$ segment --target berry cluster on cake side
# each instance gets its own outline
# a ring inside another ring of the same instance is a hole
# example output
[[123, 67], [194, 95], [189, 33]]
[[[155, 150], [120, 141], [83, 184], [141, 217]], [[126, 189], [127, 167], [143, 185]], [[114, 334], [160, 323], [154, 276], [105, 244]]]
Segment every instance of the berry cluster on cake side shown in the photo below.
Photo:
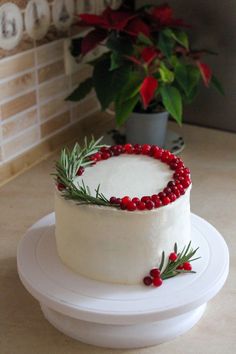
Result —
[[[56, 165], [55, 179], [57, 188], [55, 195], [56, 233], [57, 252], [64, 264], [83, 276], [99, 281], [124, 284], [138, 284], [142, 278], [145, 285], [161, 286], [163, 280], [182, 273], [192, 272], [190, 261], [197, 250], [191, 249], [190, 196], [191, 182], [190, 171], [181, 159], [170, 152], [156, 146], [132, 144], [105, 146], [92, 139], [82, 147], [76, 144], [73, 150], [64, 149]], [[147, 269], [151, 270], [147, 276]], [[169, 257], [164, 256], [169, 253]]]

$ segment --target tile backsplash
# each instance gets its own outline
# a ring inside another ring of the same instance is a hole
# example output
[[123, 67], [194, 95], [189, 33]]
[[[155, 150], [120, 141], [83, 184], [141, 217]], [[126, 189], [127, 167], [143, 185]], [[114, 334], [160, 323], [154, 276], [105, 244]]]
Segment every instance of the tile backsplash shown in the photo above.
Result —
[[[94, 94], [89, 95], [86, 99], [79, 103], [66, 102], [65, 99], [71, 90], [89, 75], [90, 69], [86, 66], [81, 64], [78, 71], [70, 75], [66, 75], [64, 60], [64, 45], [65, 39], [82, 31], [75, 22], [75, 12], [82, 11], [100, 12], [109, 1], [54, 0], [22, 0], [6, 1], [0, 0], [0, 165], [3, 165], [36, 146], [45, 140], [49, 139], [81, 119], [98, 110], [99, 106]], [[110, 1], [115, 7], [115, 1]]]

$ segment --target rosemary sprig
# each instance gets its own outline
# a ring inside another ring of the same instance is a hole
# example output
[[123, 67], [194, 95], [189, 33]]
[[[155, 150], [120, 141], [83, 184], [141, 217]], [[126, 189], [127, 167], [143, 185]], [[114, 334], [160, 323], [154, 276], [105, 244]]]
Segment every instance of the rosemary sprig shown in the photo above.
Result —
[[189, 270], [179, 269], [177, 268], [187, 262], [192, 262], [200, 258], [200, 257], [195, 258], [191, 258], [195, 255], [199, 248], [193, 249], [191, 247], [191, 241], [190, 241], [185, 250], [185, 246], [180, 253], [178, 253], [177, 248], [177, 244], [175, 244], [174, 250], [177, 255], [177, 259], [175, 261], [171, 261], [169, 258], [167, 264], [163, 271], [161, 271], [163, 267], [163, 265], [165, 261], [165, 254], [163, 251], [159, 268], [161, 272], [161, 278], [164, 280], [175, 276], [179, 274], [186, 273], [196, 273], [195, 271]]
[[75, 185], [74, 181], [77, 175], [77, 173], [80, 167], [85, 167], [93, 164], [89, 157], [97, 152], [102, 147], [107, 145], [100, 144], [102, 137], [96, 141], [93, 137], [89, 143], [88, 142], [86, 137], [84, 141], [84, 146], [82, 147], [77, 143], [71, 151], [65, 147], [62, 151], [59, 159], [56, 163], [56, 172], [53, 174], [57, 183], [61, 183], [64, 187], [61, 191], [61, 195], [66, 199], [74, 200], [79, 204], [93, 204], [107, 206], [111, 206], [109, 201], [100, 191], [100, 184], [95, 190], [95, 196], [93, 196], [88, 186], [87, 187], [82, 179], [81, 184]]

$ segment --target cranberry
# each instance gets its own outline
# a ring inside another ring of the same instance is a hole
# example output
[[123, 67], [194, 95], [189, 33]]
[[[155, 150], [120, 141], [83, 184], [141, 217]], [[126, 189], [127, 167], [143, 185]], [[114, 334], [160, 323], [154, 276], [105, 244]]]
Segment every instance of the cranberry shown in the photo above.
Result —
[[179, 183], [178, 188], [180, 195], [184, 195], [185, 193], [185, 191], [181, 183], [180, 185]]
[[147, 276], [143, 278], [143, 282], [146, 286], [150, 286], [153, 282], [153, 279], [149, 276]]
[[128, 196], [124, 196], [122, 199], [122, 203], [127, 205], [130, 201], [131, 203], [131, 198]]
[[153, 284], [156, 288], [157, 287], [161, 286], [163, 282], [161, 278], [160, 277], [156, 277], [154, 278], [153, 279]]
[[177, 260], [178, 257], [176, 253], [174, 252], [172, 252], [169, 256], [169, 260], [173, 262]]
[[165, 196], [167, 197], [162, 198], [162, 201], [163, 205], [167, 205], [171, 202], [170, 201], [169, 197]]
[[183, 262], [183, 269], [187, 271], [191, 271], [192, 269], [192, 267], [190, 263], [189, 262], [185, 262], [184, 264]]
[[139, 144], [135, 144], [134, 147], [134, 153], [137, 154], [141, 154], [142, 150], [142, 146]]
[[170, 167], [172, 170], [176, 170], [177, 168], [177, 163], [175, 162], [171, 162]]
[[136, 204], [138, 210], [142, 210], [141, 211], [146, 209], [146, 204], [143, 202], [141, 201]]
[[126, 204], [121, 201], [120, 206], [120, 207], [122, 210], [126, 210], [127, 206], [127, 204]]
[[66, 188], [64, 184], [60, 182], [57, 184], [57, 189], [60, 191], [64, 190]]
[[116, 204], [121, 204], [122, 201], [121, 198], [116, 198]]
[[101, 146], [100, 152], [102, 153], [106, 152], [110, 152], [110, 148], [108, 147], [103, 146], [102, 148]]
[[158, 195], [161, 200], [162, 198], [166, 197], [166, 193], [162, 192], [159, 192]]
[[110, 158], [111, 154], [110, 156], [110, 152], [102, 152], [101, 157], [102, 160], [108, 160], [106, 159]]
[[155, 268], [151, 269], [149, 274], [153, 277], [160, 277], [161, 272], [160, 271], [158, 268]]
[[169, 181], [171, 182], [168, 182], [167, 186], [170, 188], [175, 186], [175, 182], [173, 181]]
[[111, 197], [110, 198], [110, 203], [113, 204], [117, 204], [117, 198], [113, 196]]
[[154, 205], [155, 203], [155, 208], [158, 208], [162, 206], [162, 202], [159, 198], [155, 200]]
[[163, 151], [163, 149], [160, 149], [159, 147], [159, 149], [155, 151], [153, 156], [154, 156], [155, 159], [160, 159], [162, 155]]
[[181, 183], [184, 188], [188, 188], [190, 186], [191, 182], [191, 180], [186, 178], [181, 182], [183, 183]]
[[147, 200], [145, 204], [146, 204], [146, 208], [149, 210], [152, 210], [153, 209], [155, 205], [153, 201], [149, 200]]
[[159, 151], [159, 147], [155, 145], [152, 145], [151, 148], [150, 152], [150, 156], [154, 156], [155, 153]]
[[163, 162], [168, 162], [170, 157], [170, 152], [169, 151], [165, 151], [162, 153], [161, 160]]
[[132, 197], [132, 202], [136, 204], [141, 201], [140, 200], [140, 199], [136, 197], [134, 197], [133, 199]]
[[134, 202], [130, 201], [131, 202], [128, 202], [126, 206], [128, 211], [132, 211], [136, 210], [136, 204]]
[[174, 193], [170, 193], [169, 195], [168, 193], [168, 197], [172, 203], [173, 202], [177, 199], [177, 197]]
[[156, 194], [155, 194], [151, 196], [151, 199], [154, 203], [158, 198], [159, 200], [159, 196]]
[[177, 164], [177, 168], [181, 168], [185, 166], [184, 165], [183, 161], [180, 160]]
[[95, 157], [97, 161], [100, 161], [101, 159], [101, 153], [98, 152], [94, 154]]
[[150, 154], [151, 146], [147, 144], [143, 144], [145, 145], [142, 145], [142, 154], [147, 155], [149, 155]]
[[80, 168], [79, 166], [79, 168], [76, 174], [78, 175], [76, 176], [81, 176], [83, 174], [85, 169], [81, 166]]
[[145, 203], [149, 200], [151, 200], [151, 197], [149, 196], [143, 196], [141, 199], [141, 201]]
[[125, 152], [129, 153], [127, 154], [132, 154], [134, 150], [133, 146], [131, 145], [133, 144], [125, 144], [124, 146]]
[[183, 265], [179, 265], [176, 269], [181, 270], [185, 269], [184, 268]]
[[172, 191], [170, 187], [165, 187], [167, 188], [164, 188], [163, 192], [167, 194], [171, 193]]

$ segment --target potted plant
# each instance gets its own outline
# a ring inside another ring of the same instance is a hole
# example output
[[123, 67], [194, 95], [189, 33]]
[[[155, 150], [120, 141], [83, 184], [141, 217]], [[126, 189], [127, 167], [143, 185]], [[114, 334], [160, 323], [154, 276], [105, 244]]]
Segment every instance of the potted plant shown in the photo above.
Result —
[[143, 143], [156, 144], [160, 146], [164, 144], [168, 114], [180, 125], [182, 121], [182, 109], [183, 105], [191, 102], [196, 97], [201, 80], [206, 87], [213, 86], [223, 93], [220, 83], [212, 73], [211, 69], [202, 59], [203, 54], [214, 54], [206, 50], [193, 50], [190, 45], [187, 32], [188, 26], [180, 19], [174, 18], [172, 9], [168, 5], [154, 6], [149, 5], [136, 10], [129, 10], [122, 8], [115, 10], [107, 7], [101, 15], [87, 14], [81, 14], [79, 22], [81, 26], [92, 28], [84, 37], [73, 40], [71, 51], [73, 56], [80, 59], [98, 46], [103, 46], [106, 50], [96, 59], [87, 63], [93, 66], [92, 77], [88, 78], [69, 96], [67, 100], [76, 101], [81, 100], [94, 88], [102, 110], [106, 110], [113, 103], [117, 125], [120, 126], [126, 123], [127, 140], [132, 143]]

